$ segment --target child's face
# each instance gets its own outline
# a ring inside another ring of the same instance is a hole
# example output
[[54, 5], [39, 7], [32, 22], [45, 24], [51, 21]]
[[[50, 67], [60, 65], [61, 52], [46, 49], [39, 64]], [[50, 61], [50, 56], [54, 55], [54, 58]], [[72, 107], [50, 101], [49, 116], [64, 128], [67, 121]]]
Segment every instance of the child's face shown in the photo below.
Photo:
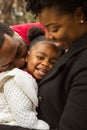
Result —
[[43, 78], [46, 74], [53, 66], [56, 62], [59, 56], [59, 53], [57, 47], [55, 47], [51, 44], [50, 43], [48, 44], [43, 43], [47, 41], [42, 41], [44, 42], [39, 42], [28, 52], [27, 61], [27, 66], [29, 73], [31, 73], [35, 78], [39, 80]]
[[20, 68], [24, 66], [25, 62], [25, 58], [27, 50], [27, 48], [21, 41], [16, 38], [15, 39], [15, 35], [13, 38], [7, 35], [5, 35], [5, 39], [3, 44], [1, 48], [0, 49], [0, 70], [2, 71], [6, 71], [11, 69], [15, 67], [16, 67]]

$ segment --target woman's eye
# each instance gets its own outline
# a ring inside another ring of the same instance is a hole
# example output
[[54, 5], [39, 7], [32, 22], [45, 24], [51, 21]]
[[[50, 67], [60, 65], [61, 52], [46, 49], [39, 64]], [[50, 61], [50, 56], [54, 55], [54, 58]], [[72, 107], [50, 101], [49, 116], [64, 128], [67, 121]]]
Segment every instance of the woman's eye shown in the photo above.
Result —
[[54, 28], [51, 32], [57, 32], [58, 30], [58, 28]]
[[57, 32], [59, 28], [58, 26], [51, 26], [47, 29], [51, 32]]

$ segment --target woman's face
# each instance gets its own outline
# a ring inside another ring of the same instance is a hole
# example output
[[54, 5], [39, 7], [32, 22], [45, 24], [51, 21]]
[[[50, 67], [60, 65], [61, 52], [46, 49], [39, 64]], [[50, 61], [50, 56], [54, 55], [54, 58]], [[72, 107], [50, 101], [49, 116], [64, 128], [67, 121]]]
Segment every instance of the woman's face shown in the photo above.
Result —
[[41, 13], [38, 16], [38, 18], [41, 23], [46, 29], [46, 38], [50, 40], [54, 40], [56, 43], [57, 44], [58, 42], [58, 46], [60, 46], [64, 49], [68, 49], [69, 47], [72, 43], [73, 42], [79, 38], [82, 34], [81, 34], [82, 32], [80, 20], [80, 18], [78, 18], [78, 14], [76, 17], [76, 14], [71, 15], [69, 14], [64, 14], [64, 15], [59, 12], [53, 7], [54, 8], [47, 8], [43, 9]]
[[59, 56], [59, 53], [57, 47], [54, 47], [52, 44], [48, 43], [50, 44], [45, 44], [46, 41], [42, 41], [44, 42], [38, 42], [30, 51], [29, 53], [28, 51], [27, 62], [27, 68], [29, 72], [30, 73], [37, 79], [39, 80], [43, 78], [46, 74], [53, 66], [56, 62]]

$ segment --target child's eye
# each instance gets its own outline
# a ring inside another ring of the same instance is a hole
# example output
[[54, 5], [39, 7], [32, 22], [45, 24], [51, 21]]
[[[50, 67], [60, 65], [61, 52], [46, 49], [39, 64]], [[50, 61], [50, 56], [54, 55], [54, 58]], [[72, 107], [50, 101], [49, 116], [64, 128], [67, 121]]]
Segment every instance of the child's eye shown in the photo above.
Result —
[[41, 56], [35, 56], [39, 59], [42, 60], [44, 58]]
[[52, 60], [49, 62], [53, 65], [58, 61], [56, 60]]

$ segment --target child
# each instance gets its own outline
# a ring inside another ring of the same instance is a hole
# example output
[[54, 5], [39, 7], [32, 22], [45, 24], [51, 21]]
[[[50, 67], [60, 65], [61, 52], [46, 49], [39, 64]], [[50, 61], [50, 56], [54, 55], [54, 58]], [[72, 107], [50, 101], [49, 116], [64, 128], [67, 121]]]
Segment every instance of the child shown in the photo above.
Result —
[[26, 72], [17, 68], [15, 68], [9, 71], [3, 72], [0, 75], [0, 90], [1, 88], [0, 95], [0, 124], [18, 125], [24, 127], [36, 129], [49, 129], [49, 125], [44, 121], [37, 119], [36, 107], [38, 106], [38, 102], [37, 93], [38, 89], [36, 81], [41, 80], [53, 66], [56, 62], [59, 56], [60, 56], [60, 52], [58, 48], [53, 44], [53, 42], [48, 41], [45, 39], [43, 31], [41, 29], [33, 28], [29, 30], [28, 37], [31, 43], [29, 49], [28, 53], [26, 57], [27, 67]]

